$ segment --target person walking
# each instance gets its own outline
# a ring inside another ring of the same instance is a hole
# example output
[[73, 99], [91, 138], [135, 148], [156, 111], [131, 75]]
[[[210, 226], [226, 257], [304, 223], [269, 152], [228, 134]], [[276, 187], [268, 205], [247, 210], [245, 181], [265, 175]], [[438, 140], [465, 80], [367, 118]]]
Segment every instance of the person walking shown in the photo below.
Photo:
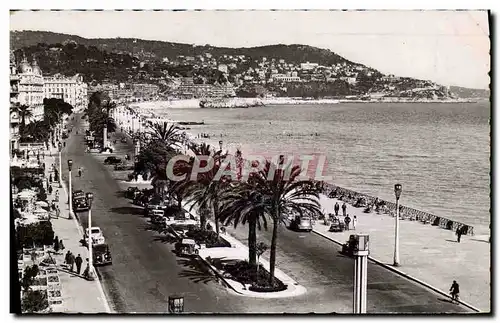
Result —
[[56, 205], [55, 214], [56, 214], [56, 218], [59, 218], [60, 214], [60, 209], [58, 205]]
[[70, 251], [68, 266], [70, 271], [73, 272], [75, 262], [75, 258], [73, 254]]
[[450, 289], [450, 293], [452, 298], [452, 304], [455, 300], [458, 304], [459, 298], [459, 284], [458, 284], [455, 279], [452, 284]]
[[339, 202], [336, 202], [334, 208], [335, 216], [338, 217], [338, 215], [340, 207], [338, 203]]
[[70, 259], [69, 261], [71, 253], [69, 250], [68, 250], [65, 256], [65, 261], [63, 262], [67, 265], [69, 265]]
[[346, 210], [347, 210], [347, 206], [345, 202], [344, 202], [342, 206], [343, 216], [345, 217], [347, 215]]
[[353, 224], [353, 229], [356, 230], [357, 220], [357, 216], [355, 215], [354, 214], [352, 222]]
[[346, 230], [349, 230], [349, 227], [351, 220], [348, 214], [347, 214], [344, 220], [346, 228]]
[[75, 260], [75, 262], [77, 269], [77, 274], [80, 274], [81, 268], [82, 263], [83, 261], [79, 253]]
[[457, 237], [457, 242], [460, 243], [461, 239], [462, 231], [460, 227], [457, 227], [456, 233]]
[[60, 249], [63, 250], [65, 249], [65, 247], [63, 243], [63, 242], [62, 238], [59, 242]]
[[78, 167], [78, 176], [81, 177], [82, 175], [82, 168], [80, 167]]

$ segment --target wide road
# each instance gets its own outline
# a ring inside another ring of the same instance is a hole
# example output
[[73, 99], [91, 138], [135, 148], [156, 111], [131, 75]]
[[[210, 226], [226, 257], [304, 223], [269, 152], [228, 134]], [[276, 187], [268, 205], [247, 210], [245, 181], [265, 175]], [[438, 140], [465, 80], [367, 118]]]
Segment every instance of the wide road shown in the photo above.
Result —
[[[104, 166], [102, 160], [106, 157], [84, 153], [83, 136], [84, 131], [77, 115], [76, 119], [79, 136], [74, 131], [68, 140], [63, 162], [63, 173], [67, 175], [66, 159], [74, 160], [73, 188], [94, 192], [92, 217], [94, 225], [102, 228], [113, 255], [113, 266], [99, 267], [98, 271], [111, 306], [118, 313], [132, 312], [143, 313], [166, 312], [168, 296], [174, 294], [184, 295], [185, 301], [185, 311], [201, 313], [284, 313], [332, 312], [347, 313], [352, 312], [353, 259], [339, 255], [337, 245], [312, 233], [298, 233], [282, 228], [280, 231], [277, 266], [307, 288], [307, 293], [298, 297], [275, 299], [250, 298], [234, 294], [215, 280], [201, 263], [174, 256], [172, 244], [164, 241], [165, 237], [148, 229], [148, 224], [141, 211], [124, 198], [121, 192], [126, 187], [120, 179], [124, 179], [127, 172], [114, 172], [110, 166]], [[418, 313], [467, 312], [464, 308], [451, 304], [441, 296], [370, 262], [368, 270], [368, 313]], [[117, 153], [121, 158], [132, 150], [129, 140], [128, 144], [116, 143]], [[242, 242], [246, 242], [246, 226], [235, 230], [230, 229]], [[260, 232], [258, 240], [270, 244], [270, 232]], [[85, 168], [83, 178], [75, 177], [78, 166]], [[86, 225], [88, 216], [84, 213], [80, 215], [80, 221]], [[115, 137], [119, 139], [124, 135], [119, 133]]]

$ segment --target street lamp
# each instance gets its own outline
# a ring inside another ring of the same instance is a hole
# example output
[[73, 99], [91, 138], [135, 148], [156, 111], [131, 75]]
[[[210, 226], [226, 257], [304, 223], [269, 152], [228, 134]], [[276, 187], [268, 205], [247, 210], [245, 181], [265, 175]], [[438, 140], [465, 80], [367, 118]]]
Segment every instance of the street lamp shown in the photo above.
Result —
[[402, 186], [401, 184], [397, 184], [394, 186], [394, 190], [396, 198], [396, 202], [395, 233], [395, 239], [394, 260], [394, 266], [399, 266], [399, 218], [400, 214], [399, 207], [399, 201], [402, 191]]
[[169, 309], [169, 313], [180, 313], [184, 312], [184, 299], [182, 296], [172, 295], [168, 297]]
[[72, 168], [73, 162], [70, 158], [67, 162], [68, 163], [69, 175], [69, 192], [68, 196], [69, 202], [69, 216], [71, 219], [71, 214], [73, 213], [72, 200]]
[[221, 139], [219, 142], [220, 151], [222, 151], [223, 143], [223, 142]]
[[62, 146], [60, 142], [58, 143], [59, 161], [59, 188], [62, 188]]
[[92, 216], [91, 212], [92, 206], [93, 197], [93, 193], [89, 192], [86, 194], [87, 202], [89, 207], [88, 214], [88, 237], [89, 259], [88, 261], [89, 265], [89, 273], [90, 279], [94, 279], [95, 275], [94, 276], [93, 257], [93, 252], [92, 233], [91, 228]]
[[354, 241], [354, 248], [353, 253], [355, 257], [354, 282], [353, 305], [353, 314], [366, 314], [367, 292], [367, 258], [369, 254], [369, 235], [363, 234], [350, 236]]

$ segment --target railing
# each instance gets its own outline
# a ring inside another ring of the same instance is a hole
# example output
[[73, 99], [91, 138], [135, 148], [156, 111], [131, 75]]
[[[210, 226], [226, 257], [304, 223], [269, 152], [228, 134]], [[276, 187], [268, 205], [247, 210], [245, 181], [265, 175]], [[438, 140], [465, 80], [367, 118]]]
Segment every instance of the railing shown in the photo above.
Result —
[[[449, 230], [455, 231], [458, 229], [462, 230], [463, 234], [474, 235], [474, 231], [472, 226], [459, 222], [408, 207], [400, 205], [400, 217], [403, 219], [407, 219], [419, 221], [425, 224], [429, 224]], [[324, 183], [323, 190], [324, 194], [330, 197], [334, 197], [353, 204], [361, 198], [364, 198], [368, 205], [373, 204], [377, 200], [380, 202], [384, 202], [390, 214], [395, 214], [396, 210], [396, 204], [392, 202], [387, 201], [374, 197], [330, 184]]]

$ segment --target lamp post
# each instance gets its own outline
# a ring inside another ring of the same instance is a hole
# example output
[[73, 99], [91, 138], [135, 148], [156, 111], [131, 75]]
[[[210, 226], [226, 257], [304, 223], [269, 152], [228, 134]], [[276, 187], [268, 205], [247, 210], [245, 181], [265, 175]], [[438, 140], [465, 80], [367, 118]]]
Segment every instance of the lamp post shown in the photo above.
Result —
[[395, 194], [396, 198], [396, 207], [395, 228], [395, 237], [394, 258], [394, 266], [399, 266], [399, 218], [400, 214], [399, 207], [399, 201], [402, 191], [402, 185], [397, 183], [394, 187]]
[[59, 188], [62, 188], [62, 146], [60, 142], [59, 142], [58, 146], [59, 158]]
[[367, 258], [369, 254], [369, 235], [363, 234], [351, 236], [355, 240], [354, 249], [355, 262], [354, 273], [354, 280], [353, 303], [353, 314], [366, 314], [367, 294]]
[[184, 299], [182, 296], [172, 295], [168, 298], [169, 309], [168, 307], [169, 313], [180, 313], [184, 312]]
[[88, 238], [89, 258], [88, 262], [89, 264], [89, 277], [90, 279], [94, 279], [95, 275], [94, 276], [93, 257], [93, 251], [92, 234], [91, 229], [92, 215], [91, 211], [92, 209], [93, 193], [89, 192], [86, 195], [88, 206], [89, 204], [88, 217]]
[[73, 162], [70, 158], [67, 162], [68, 163], [69, 175], [69, 192], [68, 196], [69, 202], [69, 216], [71, 219], [71, 214], [73, 213], [72, 200], [72, 168]]

